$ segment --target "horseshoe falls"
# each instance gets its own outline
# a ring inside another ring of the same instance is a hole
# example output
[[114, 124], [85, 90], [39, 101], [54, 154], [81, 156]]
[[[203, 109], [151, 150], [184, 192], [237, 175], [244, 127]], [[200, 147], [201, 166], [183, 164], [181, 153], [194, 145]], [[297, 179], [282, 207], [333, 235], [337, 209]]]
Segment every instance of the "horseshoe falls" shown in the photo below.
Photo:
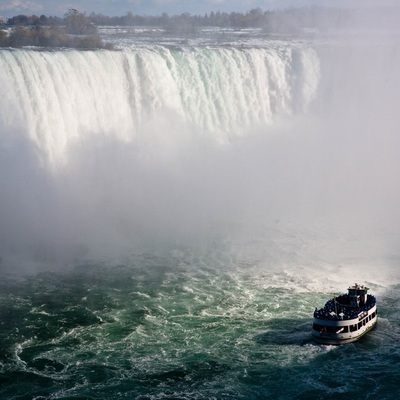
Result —
[[[313, 50], [295, 47], [255, 49], [184, 49], [175, 51], [158, 46], [134, 51], [89, 51], [85, 52], [73, 51], [43, 52], [18, 50], [1, 52], [2, 86], [8, 94], [2, 105], [2, 131], [21, 130], [37, 149], [42, 160], [52, 164], [58, 164], [66, 161], [67, 151], [75, 143], [104, 136], [120, 141], [131, 142], [143, 135], [146, 126], [157, 123], [174, 126], [169, 120], [174, 118], [192, 126], [186, 128], [199, 130], [199, 135], [208, 136], [212, 141], [223, 142], [245, 134], [247, 130], [255, 126], [270, 125], [275, 117], [305, 111], [314, 97], [319, 78], [318, 58]], [[159, 120], [162, 114], [168, 121]]]
[[[399, 118], [398, 108], [400, 49], [395, 37], [382, 35], [335, 35], [318, 38], [273, 40], [250, 32], [213, 41], [143, 38], [139, 41], [114, 38], [116, 50], [79, 51], [75, 50], [0, 49], [0, 331], [0, 396], [7, 399], [281, 399], [398, 398], [400, 318], [398, 307], [400, 244]], [[311, 339], [312, 312], [335, 294], [344, 293], [353, 282], [367, 285], [378, 299], [378, 327], [357, 343], [337, 347], [318, 345]]]

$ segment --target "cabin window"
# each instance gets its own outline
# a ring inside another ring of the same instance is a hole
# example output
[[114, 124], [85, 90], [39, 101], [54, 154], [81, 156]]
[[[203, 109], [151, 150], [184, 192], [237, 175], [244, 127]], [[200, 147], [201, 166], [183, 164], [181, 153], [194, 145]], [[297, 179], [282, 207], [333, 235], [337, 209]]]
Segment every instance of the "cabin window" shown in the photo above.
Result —
[[328, 326], [317, 324], [313, 324], [313, 329], [319, 332], [326, 333], [334, 334], [335, 333], [348, 333], [349, 331], [348, 326], [344, 326], [340, 327], [336, 326]]
[[376, 312], [373, 312], [372, 314], [372, 318], [374, 318], [376, 316]]
[[362, 326], [362, 322], [359, 322], [358, 324], [358, 328], [359, 330]]
[[337, 333], [337, 332], [340, 328], [341, 327], [333, 326], [327, 326], [323, 327], [325, 328], [327, 333]]
[[335, 333], [339, 334], [344, 333], [348, 333], [349, 331], [349, 327], [347, 326], [336, 326], [328, 327], [328, 326], [324, 328], [326, 328], [328, 333]]
[[350, 325], [350, 332], [354, 332], [357, 331], [358, 327], [357, 328], [357, 324], [353, 324], [355, 325]]
[[313, 330], [320, 331], [322, 330], [324, 326], [323, 325], [315, 324], [314, 322], [313, 326]]

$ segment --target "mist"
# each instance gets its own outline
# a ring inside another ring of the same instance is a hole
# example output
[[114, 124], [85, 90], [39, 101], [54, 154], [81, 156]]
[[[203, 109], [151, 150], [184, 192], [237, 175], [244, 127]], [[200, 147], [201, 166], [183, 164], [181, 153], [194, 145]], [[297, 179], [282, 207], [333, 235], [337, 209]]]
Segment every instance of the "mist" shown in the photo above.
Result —
[[[247, 99], [240, 99], [245, 90], [235, 92], [233, 85], [221, 96], [214, 91], [226, 89], [216, 83], [206, 99], [210, 112], [201, 105], [196, 108], [194, 95], [189, 99], [195, 111], [175, 104], [167, 78], [159, 73], [160, 85], [173, 103], [149, 104], [157, 96], [132, 101], [133, 111], [125, 109], [105, 82], [104, 109], [90, 109], [91, 95], [77, 82], [70, 82], [70, 91], [76, 86], [87, 99], [80, 112], [66, 117], [54, 112], [63, 109], [61, 94], [59, 104], [34, 105], [34, 112], [41, 114], [47, 107], [54, 107], [48, 114], [25, 120], [22, 114], [27, 107], [14, 107], [30, 99], [2, 96], [1, 107], [0, 183], [2, 188], [0, 208], [0, 253], [4, 266], [13, 265], [12, 260], [22, 256], [39, 263], [63, 265], [96, 256], [129, 254], [147, 250], [167, 250], [190, 247], [204, 249], [220, 242], [254, 239], [268, 241], [287, 234], [303, 235], [309, 247], [314, 240], [325, 244], [314, 248], [313, 256], [320, 260], [324, 245], [329, 242], [328, 256], [334, 262], [338, 253], [345, 252], [345, 238], [351, 238], [355, 244], [349, 251], [349, 257], [365, 257], [365, 252], [376, 257], [398, 257], [400, 184], [398, 175], [400, 160], [398, 156], [400, 119], [398, 108], [400, 57], [399, 45], [392, 35], [371, 32], [364, 35], [340, 34], [315, 38], [313, 44], [317, 58], [315, 64], [296, 65], [296, 57], [291, 58], [292, 76], [286, 81], [269, 79], [270, 109], [266, 116], [255, 117], [263, 112], [258, 102], [259, 112], [236, 105], [253, 97], [261, 88], [250, 89]], [[38, 90], [52, 90], [49, 77]], [[105, 128], [107, 105], [114, 111]], [[154, 90], [149, 83], [141, 81], [142, 91]], [[47, 103], [54, 99], [45, 93], [38, 97]], [[139, 109], [147, 108], [151, 111], [138, 119]], [[180, 81], [180, 90], [185, 92], [191, 75], [186, 82]], [[303, 73], [306, 65], [313, 69], [308, 75]], [[55, 136], [62, 125], [65, 135]], [[36, 121], [38, 128], [32, 130], [31, 121]], [[3, 70], [0, 81], [9, 78]], [[151, 61], [143, 58], [142, 68]], [[285, 95], [272, 97], [274, 91]], [[85, 123], [71, 123], [76, 119]]]

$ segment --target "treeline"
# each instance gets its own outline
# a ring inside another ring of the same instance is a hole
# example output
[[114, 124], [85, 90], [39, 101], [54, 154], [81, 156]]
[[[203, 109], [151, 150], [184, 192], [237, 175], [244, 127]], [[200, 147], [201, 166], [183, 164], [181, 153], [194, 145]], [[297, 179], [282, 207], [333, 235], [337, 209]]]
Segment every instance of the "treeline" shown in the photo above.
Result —
[[349, 16], [348, 10], [312, 6], [314, 7], [292, 9], [281, 11], [264, 11], [260, 8], [253, 9], [245, 13], [233, 12], [229, 13], [217, 11], [200, 15], [194, 15], [187, 13], [171, 16], [166, 13], [156, 16], [148, 16], [134, 15], [131, 11], [123, 16], [107, 16], [93, 12], [88, 15], [80, 13], [73, 9], [63, 18], [43, 15], [39, 16], [33, 16], [19, 15], [8, 19], [7, 26], [65, 26], [69, 24], [71, 19], [71, 11], [77, 16], [86, 21], [86, 27], [95, 26], [136, 26], [159, 27], [171, 30], [195, 31], [198, 27], [220, 27], [241, 28], [260, 27], [267, 31], [279, 32], [286, 31], [292, 32], [307, 28], [328, 29], [333, 26], [344, 23]]
[[251, 28], [262, 28], [265, 32], [282, 33], [297, 33], [302, 32], [306, 29], [314, 29], [322, 32], [340, 29], [350, 29], [359, 27], [382, 28], [397, 28], [400, 16], [398, 7], [362, 8], [341, 8], [318, 6], [314, 6], [282, 10], [264, 11], [260, 8], [253, 9], [245, 13], [233, 12], [229, 13], [217, 11], [200, 15], [193, 15], [186, 13], [171, 16], [165, 13], [159, 16], [145, 16], [135, 15], [130, 12], [123, 16], [110, 17], [99, 14], [91, 13], [88, 17], [90, 21], [97, 25], [120, 26], [151, 26], [164, 28], [171, 31], [181, 30], [190, 32], [202, 27]]
[[97, 25], [120, 26], [139, 26], [160, 27], [170, 31], [179, 30], [194, 31], [198, 28], [205, 27], [248, 28], [262, 28], [268, 32], [287, 32], [294, 33], [308, 27], [320, 28], [325, 29], [331, 26], [331, 22], [343, 18], [340, 10], [330, 10], [320, 7], [312, 7], [280, 11], [263, 11], [259, 8], [253, 9], [245, 13], [234, 12], [228, 13], [219, 11], [215, 12], [207, 13], [203, 16], [186, 13], [170, 16], [165, 13], [159, 16], [145, 16], [135, 15], [130, 12], [123, 16], [110, 17], [99, 14], [92, 13], [88, 16], [91, 21]]
[[94, 13], [87, 15], [72, 9], [62, 18], [53, 16], [33, 16], [19, 15], [8, 19], [5, 25], [12, 32], [8, 34], [0, 29], [0, 46], [12, 46], [16, 47], [28, 45], [41, 46], [90, 48], [109, 46], [102, 42], [98, 34], [97, 26], [120, 26], [159, 27], [173, 33], [194, 34], [199, 27], [223, 27], [240, 29], [245, 28], [262, 28], [265, 33], [284, 33], [295, 34], [310, 30], [314, 30], [323, 32], [338, 29], [354, 29], [355, 27], [397, 29], [399, 16], [399, 8], [379, 8], [379, 13], [373, 8], [355, 9], [313, 6], [279, 11], [263, 11], [259, 8], [253, 9], [245, 13], [232, 12], [228, 13], [216, 11], [199, 16], [186, 13], [171, 16], [166, 13], [156, 16], [140, 16], [129, 12], [125, 15], [112, 17]]
[[98, 33], [97, 27], [86, 15], [75, 10], [70, 10], [63, 18], [38, 16], [27, 16], [21, 15], [11, 18], [7, 21], [7, 25], [12, 28], [9, 34], [5, 30], [0, 30], [0, 47], [19, 47], [28, 46], [51, 47], [77, 48], [82, 49], [105, 48], [111, 48], [111, 45], [103, 42]]
[[26, 46], [47, 47], [58, 47], [83, 49], [106, 48], [111, 48], [108, 44], [104, 44], [100, 37], [97, 35], [92, 35], [80, 37], [68, 35], [62, 28], [56, 27], [43, 27], [39, 26], [33, 27], [16, 26], [8, 36], [6, 31], [0, 31], [0, 47], [13, 47], [17, 48]]
[[397, 29], [400, 16], [399, 7], [387, 7], [343, 8], [327, 7], [314, 5], [309, 7], [294, 8], [283, 10], [264, 11], [260, 8], [253, 9], [245, 13], [233, 12], [229, 13], [217, 11], [200, 15], [193, 15], [186, 13], [171, 16], [165, 13], [159, 16], [145, 16], [135, 15], [130, 12], [123, 16], [110, 17], [99, 14], [91, 13], [88, 17], [90, 21], [97, 25], [120, 26], [151, 26], [164, 28], [168, 30], [186, 30], [190, 32], [202, 27], [255, 28], [262, 28], [265, 32], [284, 33], [296, 33], [301, 32], [305, 29], [314, 29], [322, 32], [339, 29], [350, 29], [359, 27], [370, 28], [384, 28]]
[[118, 26], [136, 26], [159, 27], [169, 29], [173, 29], [173, 27], [189, 27], [193, 28], [214, 26], [217, 27], [235, 27], [239, 28], [264, 26], [267, 17], [271, 12], [264, 13], [260, 8], [253, 9], [246, 13], [240, 13], [236, 12], [228, 13], [218, 11], [203, 15], [193, 15], [189, 13], [185, 13], [171, 16], [166, 13], [156, 16], [149, 16], [135, 15], [131, 12], [127, 12], [125, 16], [117, 16], [111, 17], [93, 13], [88, 16], [91, 21], [97, 25]]

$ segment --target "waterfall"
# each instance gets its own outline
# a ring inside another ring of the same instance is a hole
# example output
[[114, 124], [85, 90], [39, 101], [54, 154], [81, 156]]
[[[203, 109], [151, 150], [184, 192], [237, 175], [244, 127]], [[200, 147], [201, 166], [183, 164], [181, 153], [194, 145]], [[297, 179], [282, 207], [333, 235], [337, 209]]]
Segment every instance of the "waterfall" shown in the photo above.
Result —
[[277, 117], [306, 112], [311, 101], [315, 96], [319, 81], [319, 61], [314, 50], [303, 45], [275, 45], [270, 48], [231, 48], [227, 47], [211, 48], [169, 49], [161, 46], [155, 46], [126, 51], [60, 51], [0, 50], [0, 84], [3, 94], [0, 98], [0, 132], [18, 132], [29, 137], [45, 163], [56, 164], [65, 161], [67, 151], [70, 145], [94, 135], [110, 135], [122, 141], [131, 141], [143, 132], [144, 127], [162, 115], [166, 121], [174, 117], [188, 124], [200, 133], [221, 143], [246, 134], [250, 128], [270, 126]]

